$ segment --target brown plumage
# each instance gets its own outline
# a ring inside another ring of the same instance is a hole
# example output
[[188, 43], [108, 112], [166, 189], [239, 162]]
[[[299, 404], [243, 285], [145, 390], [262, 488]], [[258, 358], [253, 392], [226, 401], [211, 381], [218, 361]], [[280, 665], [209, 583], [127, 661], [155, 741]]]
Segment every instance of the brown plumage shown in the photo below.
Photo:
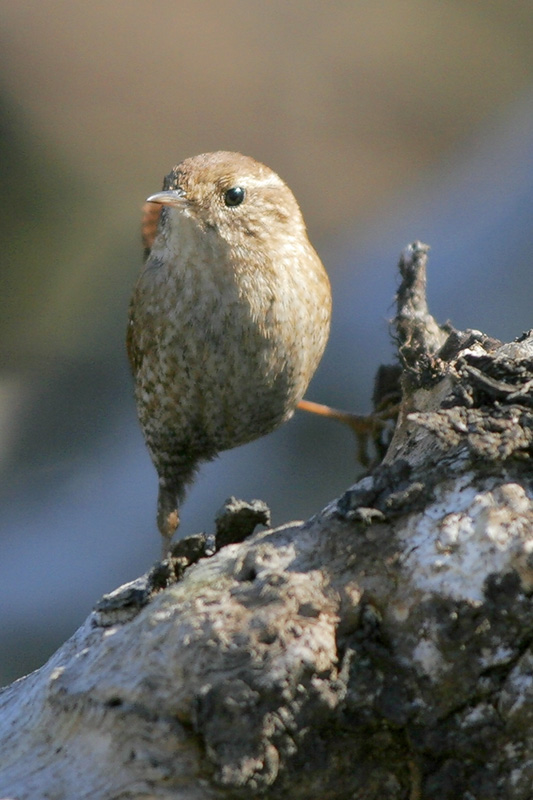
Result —
[[165, 177], [164, 191], [148, 199], [143, 218], [143, 239], [148, 256], [132, 296], [127, 341], [140, 423], [159, 478], [158, 525], [166, 549], [178, 524], [178, 506], [200, 463], [215, 457], [218, 453], [267, 434], [291, 417], [319, 362], [328, 337], [331, 306], [330, 284], [319, 258], [309, 242], [300, 209], [290, 189], [274, 172], [252, 159], [236, 153], [217, 152], [186, 159]]

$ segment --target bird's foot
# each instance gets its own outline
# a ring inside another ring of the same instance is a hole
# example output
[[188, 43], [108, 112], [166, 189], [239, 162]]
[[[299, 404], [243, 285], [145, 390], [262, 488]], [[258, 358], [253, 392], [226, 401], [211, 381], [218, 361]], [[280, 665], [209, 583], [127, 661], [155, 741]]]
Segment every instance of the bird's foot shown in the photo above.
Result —
[[302, 410], [341, 422], [349, 426], [355, 435], [357, 442], [357, 456], [360, 463], [364, 466], [368, 466], [370, 462], [368, 451], [368, 445], [369, 439], [376, 440], [380, 433], [386, 426], [390, 420], [396, 418], [399, 406], [395, 405], [389, 405], [379, 409], [367, 415], [361, 415], [333, 408], [329, 406], [302, 399], [297, 407]]

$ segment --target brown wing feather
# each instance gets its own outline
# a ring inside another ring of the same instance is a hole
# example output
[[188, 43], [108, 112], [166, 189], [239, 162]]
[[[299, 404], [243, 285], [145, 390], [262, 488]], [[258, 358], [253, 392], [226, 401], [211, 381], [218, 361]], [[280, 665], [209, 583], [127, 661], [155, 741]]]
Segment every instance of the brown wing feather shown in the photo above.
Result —
[[143, 205], [142, 210], [141, 227], [142, 241], [144, 249], [144, 260], [148, 258], [151, 249], [156, 235], [162, 206], [160, 204], [147, 202]]
[[135, 336], [133, 316], [131, 306], [126, 335], [126, 343], [127, 353], [131, 370], [134, 377], [136, 377], [141, 361], [141, 354], [137, 346]]
[[[157, 231], [161, 209], [161, 205], [154, 203], [145, 202], [142, 207], [141, 226], [142, 241], [144, 252], [144, 261], [146, 261], [150, 253]], [[135, 298], [135, 293], [130, 306], [129, 318], [126, 337], [127, 352], [131, 369], [135, 377], [140, 367], [142, 356], [137, 345], [135, 334], [134, 314]]]

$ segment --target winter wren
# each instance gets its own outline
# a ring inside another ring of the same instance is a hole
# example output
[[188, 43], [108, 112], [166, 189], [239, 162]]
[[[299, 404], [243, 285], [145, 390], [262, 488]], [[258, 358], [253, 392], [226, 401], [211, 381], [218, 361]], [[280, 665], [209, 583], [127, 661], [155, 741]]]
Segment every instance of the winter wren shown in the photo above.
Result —
[[148, 211], [148, 224], [157, 222], [144, 265], [131, 300], [127, 341], [128, 353], [135, 382], [135, 395], [141, 427], [159, 478], [157, 521], [165, 552], [179, 522], [178, 507], [200, 463], [214, 458], [218, 453], [268, 434], [292, 416], [320, 360], [328, 338], [331, 308], [330, 284], [323, 265], [309, 241], [300, 209], [290, 189], [273, 171], [253, 159], [237, 153], [217, 152], [191, 157], [172, 169], [164, 182], [164, 191], [148, 197], [148, 204], [161, 204], [159, 219]]

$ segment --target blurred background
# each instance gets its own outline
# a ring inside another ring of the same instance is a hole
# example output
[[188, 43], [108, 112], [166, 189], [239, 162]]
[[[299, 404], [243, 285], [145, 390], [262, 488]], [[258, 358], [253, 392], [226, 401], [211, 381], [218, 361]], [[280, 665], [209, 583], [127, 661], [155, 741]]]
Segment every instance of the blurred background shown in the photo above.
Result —
[[[156, 477], [138, 429], [124, 345], [128, 300], [141, 264], [139, 217], [144, 198], [160, 188], [164, 173], [186, 156], [217, 149], [238, 150], [266, 163], [289, 183], [300, 203], [311, 237], [331, 276], [334, 296], [333, 335], [307, 398], [361, 412], [369, 411], [373, 376], [378, 364], [393, 359], [387, 320], [393, 315], [398, 252], [416, 237], [431, 245], [428, 282], [430, 308], [436, 317], [510, 340], [532, 326], [533, 76], [533, 6], [530, 0], [351, 0], [320, 3], [307, 0], [160, 0], [156, 3], [65, 0], [0, 0], [0, 137], [2, 182], [0, 224], [2, 235], [0, 342], [0, 684], [39, 666], [82, 621], [101, 594], [145, 571], [160, 554], [155, 521]], [[310, 516], [357, 479], [355, 444], [339, 425], [300, 413], [274, 435], [224, 455], [203, 469], [183, 508], [181, 534], [213, 529], [213, 515], [228, 496], [265, 499], [271, 505], [274, 524]]]

